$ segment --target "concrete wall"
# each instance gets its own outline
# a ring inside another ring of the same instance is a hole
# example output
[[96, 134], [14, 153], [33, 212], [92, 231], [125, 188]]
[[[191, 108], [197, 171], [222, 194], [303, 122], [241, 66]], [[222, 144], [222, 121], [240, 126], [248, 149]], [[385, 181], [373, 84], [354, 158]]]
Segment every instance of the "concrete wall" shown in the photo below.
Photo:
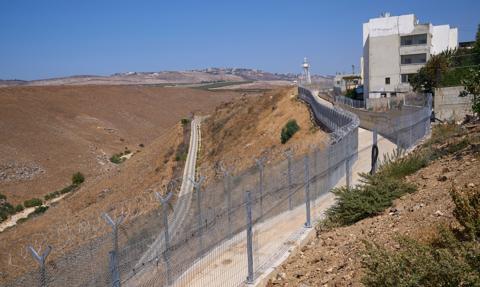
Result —
[[457, 121], [462, 121], [466, 114], [472, 114], [471, 105], [471, 100], [472, 96], [463, 97], [459, 97], [460, 92], [465, 89], [461, 86], [457, 86], [455, 87], [450, 87], [435, 89], [434, 108], [436, 118], [444, 121], [448, 121], [452, 120]]
[[[369, 72], [368, 78], [369, 82], [368, 86], [369, 92], [369, 97], [380, 97], [380, 91], [394, 91], [397, 86], [399, 85], [401, 80], [400, 75], [400, 57], [399, 53], [400, 39], [399, 35], [392, 35], [388, 36], [382, 36], [369, 38], [369, 52], [368, 50], [369, 66], [368, 68]], [[390, 78], [390, 84], [386, 85], [384, 79], [388, 77]]]

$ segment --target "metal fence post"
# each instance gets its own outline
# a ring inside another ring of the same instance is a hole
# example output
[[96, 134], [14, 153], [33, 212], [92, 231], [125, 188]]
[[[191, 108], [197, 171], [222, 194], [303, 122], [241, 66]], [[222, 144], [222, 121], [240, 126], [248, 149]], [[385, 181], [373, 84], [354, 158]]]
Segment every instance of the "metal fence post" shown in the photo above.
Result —
[[306, 213], [306, 218], [305, 227], [307, 228], [311, 228], [311, 223], [310, 204], [310, 193], [309, 188], [310, 184], [309, 169], [309, 162], [308, 153], [304, 158], [305, 178], [305, 193]]
[[346, 187], [349, 188], [350, 188], [351, 184], [351, 172], [350, 159], [351, 155], [350, 150], [350, 146], [349, 136], [346, 136], [345, 139], [345, 146], [346, 154], [345, 165], [346, 171], [345, 169], [346, 174], [345, 175], [346, 183]]
[[373, 138], [372, 151], [371, 166], [371, 170], [372, 170], [371, 174], [375, 174], [375, 173], [377, 169], [377, 163], [379, 151], [378, 148], [378, 134], [376, 129], [374, 129], [373, 132]]
[[396, 135], [396, 146], [397, 156], [400, 156], [402, 152], [402, 149], [400, 145], [400, 137], [398, 133]]
[[169, 257], [169, 248], [170, 238], [169, 234], [168, 215], [168, 203], [173, 195], [173, 194], [174, 193], [170, 192], [164, 197], [163, 197], [157, 192], [155, 192], [155, 196], [162, 206], [163, 218], [164, 231], [165, 243], [165, 250], [163, 254], [164, 259], [165, 263], [166, 269], [167, 284], [168, 286], [172, 284], [171, 275], [171, 271]]
[[264, 185], [263, 187], [264, 175], [264, 163], [265, 159], [263, 158], [259, 158], [261, 159], [255, 159], [257, 167], [258, 167], [259, 171], [259, 185], [260, 203], [260, 218], [264, 217], [263, 216], [263, 191]]
[[121, 224], [123, 220], [123, 216], [119, 216], [117, 219], [113, 220], [107, 213], [103, 213], [103, 217], [109, 226], [110, 225], [112, 229], [113, 250], [109, 252], [110, 258], [110, 268], [112, 283], [111, 287], [120, 287], [121, 285], [119, 269], [118, 245], [118, 228], [120, 224]]
[[333, 152], [334, 146], [331, 144], [330, 143], [327, 147], [327, 168], [325, 172], [326, 180], [326, 190], [329, 192], [332, 186], [332, 174], [333, 160], [333, 156], [334, 150]]
[[313, 170], [315, 180], [314, 181], [314, 190], [313, 194], [314, 200], [314, 207], [316, 202], [317, 198], [318, 199], [320, 192], [319, 193], [318, 183], [319, 179], [318, 160], [318, 148], [314, 146], [313, 148], [314, 150], [314, 162], [313, 166], [314, 172]]
[[190, 179], [190, 180], [193, 184], [196, 192], [197, 198], [197, 203], [198, 219], [198, 223], [199, 241], [200, 255], [203, 251], [203, 227], [201, 205], [201, 186], [205, 178], [204, 176], [200, 176], [199, 180], [197, 181]]
[[49, 246], [48, 245], [44, 252], [40, 255], [31, 245], [27, 249], [35, 260], [37, 261], [40, 266], [40, 273], [39, 286], [42, 287], [47, 287], [46, 269], [45, 265], [46, 259], [50, 253], [53, 247]]
[[245, 195], [246, 207], [247, 234], [246, 233], [247, 239], [247, 261], [248, 267], [247, 284], [253, 284], [254, 282], [253, 255], [253, 235], [252, 208], [252, 204], [251, 195], [250, 191], [247, 191]]
[[293, 209], [292, 200], [292, 169], [291, 165], [292, 157], [292, 151], [290, 150], [288, 150], [284, 152], [284, 155], [287, 159], [287, 171], [288, 191], [288, 206], [289, 210], [292, 210]]
[[230, 175], [227, 169], [222, 167], [223, 174], [224, 176], [223, 181], [224, 189], [224, 193], [226, 197], [227, 218], [228, 222], [228, 233], [230, 237], [232, 235], [231, 212], [231, 199], [230, 180]]

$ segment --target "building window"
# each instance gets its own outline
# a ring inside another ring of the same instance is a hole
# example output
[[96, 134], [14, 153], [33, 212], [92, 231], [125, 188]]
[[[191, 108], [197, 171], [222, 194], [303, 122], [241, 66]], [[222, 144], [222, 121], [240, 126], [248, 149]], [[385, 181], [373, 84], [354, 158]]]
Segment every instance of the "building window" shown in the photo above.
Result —
[[390, 83], [390, 77], [386, 77], [385, 80], [385, 84], [389, 85]]
[[402, 46], [417, 45], [423, 45], [427, 43], [427, 34], [417, 34], [419, 35], [415, 35], [401, 36], [401, 41], [400, 45]]
[[426, 53], [422, 53], [423, 54], [421, 54], [401, 55], [401, 64], [421, 64], [426, 63], [427, 54]]
[[401, 74], [401, 82], [404, 83], [409, 83], [414, 74]]

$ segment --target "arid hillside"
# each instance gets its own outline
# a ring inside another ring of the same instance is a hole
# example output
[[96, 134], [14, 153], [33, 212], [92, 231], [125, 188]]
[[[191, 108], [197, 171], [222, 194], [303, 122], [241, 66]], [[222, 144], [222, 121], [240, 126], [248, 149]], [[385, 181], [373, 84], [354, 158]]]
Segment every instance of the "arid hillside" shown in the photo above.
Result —
[[53, 86], [51, 87], [13, 87], [0, 89], [0, 192], [8, 197], [9, 202], [16, 204], [34, 197], [42, 197], [48, 193], [62, 188], [69, 184], [73, 173], [79, 171], [85, 174], [87, 182], [112, 169], [114, 165], [108, 160], [112, 155], [127, 149], [135, 153], [141, 151], [155, 139], [163, 135], [183, 117], [187, 117], [193, 111], [205, 111], [233, 97], [234, 92], [221, 92], [215, 93], [199, 90], [137, 86]]
[[[30, 218], [0, 233], [0, 285], [32, 269], [35, 263], [25, 250], [30, 245], [40, 248], [47, 244], [53, 246], [54, 250], [50, 256], [53, 260], [108, 232], [108, 227], [101, 216], [105, 211], [114, 217], [121, 215], [125, 216], [123, 234], [127, 239], [139, 235], [147, 224], [153, 225], [150, 211], [159, 207], [153, 191], [165, 192], [164, 187], [168, 181], [181, 175], [184, 161], [179, 155], [184, 153], [189, 134], [189, 123], [181, 123], [181, 119], [196, 111], [207, 112], [220, 103], [236, 96], [234, 92], [227, 93], [171, 88], [124, 86], [84, 87], [24, 87], [0, 89], [1, 113], [1, 147], [2, 179], [0, 193], [7, 196], [7, 201], [14, 204], [35, 196], [42, 198], [46, 194], [70, 185], [72, 173], [80, 171], [85, 174], [85, 181], [79, 188], [51, 206], [46, 212]], [[129, 159], [119, 164], [110, 163], [109, 156], [127, 148], [134, 153]]]
[[[390, 166], [387, 171], [406, 173], [409, 169], [412, 173], [401, 179], [403, 183], [413, 187], [413, 192], [396, 199], [390, 207], [381, 210], [376, 214], [350, 225], [342, 226], [328, 226], [328, 220], [317, 226], [317, 236], [298, 250], [283, 264], [278, 268], [272, 278], [266, 285], [270, 287], [277, 286], [477, 286], [480, 282], [479, 262], [480, 246], [478, 241], [480, 212], [479, 208], [480, 180], [478, 173], [480, 166], [480, 123], [457, 127], [450, 125], [434, 127], [433, 137], [402, 162]], [[349, 210], [337, 211], [349, 214], [360, 211], [351, 206], [359, 206], [363, 197], [359, 196], [356, 204], [348, 205]], [[396, 193], [392, 179], [388, 177], [381, 178], [391, 183], [389, 193]], [[383, 186], [373, 181], [369, 183], [369, 191]], [[367, 204], [370, 209], [376, 201], [372, 199]], [[413, 167], [419, 158], [422, 162], [421, 166]], [[427, 162], [423, 161], [426, 157], [431, 158]]]
[[[305, 152], [312, 144], [319, 145], [328, 140], [328, 136], [311, 122], [308, 106], [296, 99], [297, 89], [290, 87], [275, 89], [271, 91], [254, 95], [245, 95], [230, 102], [220, 105], [204, 122], [202, 131], [201, 172], [211, 178], [217, 176], [219, 164], [223, 164], [232, 171], [241, 171], [253, 165], [255, 158], [266, 156], [269, 163], [285, 159], [283, 152], [288, 149], [293, 149], [298, 154]], [[296, 120], [300, 129], [290, 140], [282, 145], [280, 137], [282, 129], [289, 120]]]

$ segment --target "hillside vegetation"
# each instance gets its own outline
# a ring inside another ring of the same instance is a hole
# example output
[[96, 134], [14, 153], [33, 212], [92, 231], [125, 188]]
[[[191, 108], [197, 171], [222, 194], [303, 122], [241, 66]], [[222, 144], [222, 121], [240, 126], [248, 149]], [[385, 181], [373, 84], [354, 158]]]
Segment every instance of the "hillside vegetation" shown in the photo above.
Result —
[[364, 184], [350, 189], [342, 188], [334, 190], [339, 200], [327, 213], [327, 217], [317, 228], [317, 236], [279, 268], [277, 276], [269, 282], [267, 286], [318, 286], [322, 285], [335, 286], [480, 286], [480, 244], [479, 240], [480, 214], [480, 179], [477, 174], [480, 169], [480, 123], [461, 125], [440, 125], [435, 127], [431, 138], [410, 154], [400, 159], [394, 158], [386, 159], [376, 176], [364, 175]]

